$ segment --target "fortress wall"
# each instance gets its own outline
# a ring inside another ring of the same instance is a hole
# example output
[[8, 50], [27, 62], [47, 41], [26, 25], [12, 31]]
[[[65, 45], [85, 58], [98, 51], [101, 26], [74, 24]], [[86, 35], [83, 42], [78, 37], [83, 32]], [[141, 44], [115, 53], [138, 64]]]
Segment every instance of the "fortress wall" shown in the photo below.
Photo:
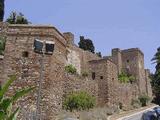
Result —
[[137, 48], [130, 48], [132, 49], [122, 50], [122, 57], [123, 65], [123, 69], [128, 72], [135, 77], [136, 77], [137, 83], [137, 84], [139, 87], [139, 94], [145, 94], [146, 92], [145, 86], [146, 88], [145, 81], [144, 65], [144, 56], [142, 52]]
[[83, 73], [84, 72], [88, 72], [89, 66], [88, 67], [88, 62], [92, 60], [97, 60], [101, 58], [99, 57], [95, 54], [92, 53], [88, 51], [85, 51], [81, 49], [77, 46], [75, 45], [71, 45], [73, 46], [68, 47], [67, 64], [71, 64], [75, 66], [76, 67], [79, 74]]
[[[107, 69], [107, 64], [106, 60], [92, 60], [94, 61], [90, 61], [89, 64], [90, 65], [89, 70], [89, 76], [91, 80], [96, 81], [97, 81], [98, 85], [98, 106], [103, 106], [107, 104], [108, 102], [108, 82], [107, 77], [108, 77], [106, 73], [107, 72], [103, 72]], [[95, 78], [93, 78], [93, 74], [95, 74]]]
[[64, 95], [66, 95], [73, 92], [74, 90], [74, 92], [81, 91], [85, 91], [96, 98], [97, 101], [98, 99], [98, 86], [97, 81], [95, 81], [91, 80], [86, 77], [87, 78], [82, 77], [80, 78], [76, 76], [72, 75], [68, 75], [67, 74], [66, 79], [64, 86]]
[[[62, 109], [62, 102], [64, 95], [72, 91], [86, 90], [87, 91], [96, 97], [99, 106], [111, 106], [118, 105], [120, 101], [127, 106], [129, 106], [131, 102], [131, 99], [138, 95], [139, 91], [148, 90], [148, 95], [151, 90], [149, 85], [148, 72], [144, 70], [144, 58], [143, 54], [140, 50], [136, 48], [125, 50], [120, 51], [117, 58], [113, 61], [113, 57], [102, 59], [96, 55], [90, 52], [83, 50], [79, 48], [73, 43], [74, 37], [72, 33], [67, 33], [62, 35], [57, 29], [51, 26], [44, 26], [22, 25], [13, 25], [5, 26], [6, 24], [1, 25], [2, 30], [1, 30], [0, 34], [6, 35], [6, 46], [4, 58], [3, 60], [0, 60], [0, 81], [5, 82], [9, 75], [17, 73], [17, 79], [14, 83], [10, 90], [9, 94], [13, 93], [18, 89], [23, 88], [26, 86], [37, 86], [38, 84], [40, 73], [40, 64], [41, 56], [33, 51], [33, 43], [35, 38], [46, 40], [50, 40], [55, 42], [55, 50], [52, 56], [44, 55], [44, 77], [42, 85], [42, 102], [41, 106], [42, 112], [42, 116], [47, 120], [53, 119]], [[35, 112], [36, 105], [37, 93], [35, 92], [24, 98], [18, 103], [23, 109], [21, 115], [21, 117]], [[134, 75], [135, 75], [138, 81], [136, 86], [132, 84], [128, 85], [118, 84], [118, 72], [120, 72], [121, 67], [126, 68]], [[77, 76], [70, 76], [65, 73], [64, 69], [66, 64], [73, 64], [78, 70], [79, 74], [85, 71], [89, 73], [89, 78], [84, 78]], [[28, 57], [23, 57], [24, 52], [28, 52]], [[93, 72], [95, 72], [95, 80], [92, 79]], [[137, 87], [140, 83], [141, 86]], [[117, 61], [118, 67], [117, 65], [115, 61]], [[142, 85], [142, 89], [140, 88]]]
[[119, 96], [118, 87], [119, 87], [118, 84], [119, 86], [118, 81], [118, 71], [117, 67], [112, 61], [108, 60], [107, 61], [107, 72], [106, 70], [108, 85], [107, 84], [108, 88], [108, 106], [117, 106], [119, 102], [119, 97], [120, 97], [122, 96]]
[[[38, 84], [40, 73], [40, 63], [41, 55], [38, 54], [33, 51], [33, 42], [35, 38], [37, 38], [43, 40], [50, 40], [55, 42], [55, 50], [53, 55], [49, 56], [45, 55], [44, 58], [44, 76], [42, 88], [42, 104], [41, 108], [43, 108], [42, 112], [43, 114], [42, 115], [49, 119], [53, 118], [58, 111], [60, 111], [62, 106], [63, 87], [64, 73], [64, 68], [66, 61], [66, 49], [65, 40], [61, 34], [55, 30], [54, 29], [54, 28], [43, 26], [38, 27], [36, 26], [21, 26], [11, 25], [10, 27], [9, 25], [9, 30], [7, 31], [6, 46], [4, 58], [4, 70], [2, 74], [4, 75], [5, 80], [7, 79], [8, 75], [15, 74], [17, 74], [17, 80], [16, 80], [11, 88], [9, 93], [11, 94], [18, 89], [24, 88], [26, 86], [37, 86]], [[23, 116], [27, 113], [28, 114], [34, 112], [36, 107], [36, 103], [37, 95], [36, 90], [35, 92], [28, 96], [22, 99], [18, 104], [24, 108], [22, 111], [21, 115]], [[24, 57], [22, 56], [23, 52], [28, 52], [28, 57]], [[5, 82], [4, 80], [3, 83]], [[52, 114], [49, 113], [54, 113]]]
[[110, 106], [114, 105], [118, 102], [118, 98], [117, 83], [118, 82], [117, 77], [117, 66], [109, 60], [107, 59], [103, 59], [99, 60], [94, 60], [89, 62], [90, 66], [89, 68], [90, 72], [89, 77], [90, 75], [90, 79], [94, 79], [92, 77], [94, 73], [95, 75], [95, 79], [92, 81], [97, 81], [98, 85], [98, 105], [101, 106]]
[[122, 84], [122, 83], [118, 85], [119, 97], [119, 102], [122, 104], [123, 108], [121, 109], [126, 109], [127, 110], [131, 108], [132, 100], [134, 100], [138, 98], [138, 94], [139, 94], [137, 85], [133, 84]]

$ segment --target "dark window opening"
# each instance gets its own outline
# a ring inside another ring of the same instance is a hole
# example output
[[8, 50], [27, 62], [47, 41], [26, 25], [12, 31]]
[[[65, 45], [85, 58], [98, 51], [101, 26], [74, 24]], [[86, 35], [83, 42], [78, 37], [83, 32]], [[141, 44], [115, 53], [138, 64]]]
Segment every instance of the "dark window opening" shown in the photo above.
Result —
[[127, 60], [127, 63], [129, 63], [129, 60]]
[[92, 72], [92, 78], [94, 81], [96, 76], [95, 72]]
[[103, 79], [103, 76], [100, 76], [100, 79]]
[[29, 55], [30, 54], [26, 51], [25, 51], [23, 52], [22, 53], [22, 57], [28, 57]]
[[114, 78], [112, 78], [112, 81], [114, 81]]

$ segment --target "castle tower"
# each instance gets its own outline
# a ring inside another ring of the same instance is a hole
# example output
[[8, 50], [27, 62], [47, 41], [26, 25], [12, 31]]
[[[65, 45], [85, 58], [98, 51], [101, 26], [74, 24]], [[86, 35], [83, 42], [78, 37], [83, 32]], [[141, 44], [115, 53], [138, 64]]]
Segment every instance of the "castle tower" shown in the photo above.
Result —
[[121, 50], [118, 48], [114, 48], [116, 49], [112, 49], [112, 59], [115, 64], [116, 64], [118, 69], [118, 73], [120, 74], [122, 69], [122, 61]]
[[139, 90], [139, 94], [143, 94], [146, 93], [145, 77], [144, 64], [144, 55], [141, 51], [140, 49], [136, 48], [132, 48], [130, 49], [122, 50], [122, 65], [123, 70], [127, 71], [128, 73], [132, 75], [136, 78], [136, 82], [139, 87], [138, 86]]

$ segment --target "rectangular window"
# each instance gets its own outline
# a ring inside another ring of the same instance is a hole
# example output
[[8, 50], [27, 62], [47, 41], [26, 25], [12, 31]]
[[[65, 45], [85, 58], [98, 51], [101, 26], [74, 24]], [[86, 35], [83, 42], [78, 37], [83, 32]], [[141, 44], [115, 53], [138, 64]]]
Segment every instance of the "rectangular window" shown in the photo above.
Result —
[[22, 57], [28, 57], [29, 55], [30, 54], [26, 51], [23, 51], [22, 53]]
[[100, 76], [100, 79], [103, 79], [103, 76]]
[[94, 81], [96, 76], [95, 72], [92, 72], [92, 78]]

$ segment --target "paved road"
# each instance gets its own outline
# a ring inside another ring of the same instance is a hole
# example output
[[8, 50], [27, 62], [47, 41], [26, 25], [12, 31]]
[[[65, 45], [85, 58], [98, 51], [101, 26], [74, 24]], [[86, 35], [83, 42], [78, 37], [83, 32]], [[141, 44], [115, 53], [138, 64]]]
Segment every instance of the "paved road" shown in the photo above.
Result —
[[147, 111], [152, 110], [152, 108], [154, 108], [156, 106], [149, 108], [140, 112], [132, 114], [132, 115], [127, 116], [117, 119], [118, 120], [141, 120], [143, 113]]
[[123, 120], [141, 120], [142, 116], [143, 113], [139, 113], [141, 114], [134, 115], [130, 117], [122, 119]]

